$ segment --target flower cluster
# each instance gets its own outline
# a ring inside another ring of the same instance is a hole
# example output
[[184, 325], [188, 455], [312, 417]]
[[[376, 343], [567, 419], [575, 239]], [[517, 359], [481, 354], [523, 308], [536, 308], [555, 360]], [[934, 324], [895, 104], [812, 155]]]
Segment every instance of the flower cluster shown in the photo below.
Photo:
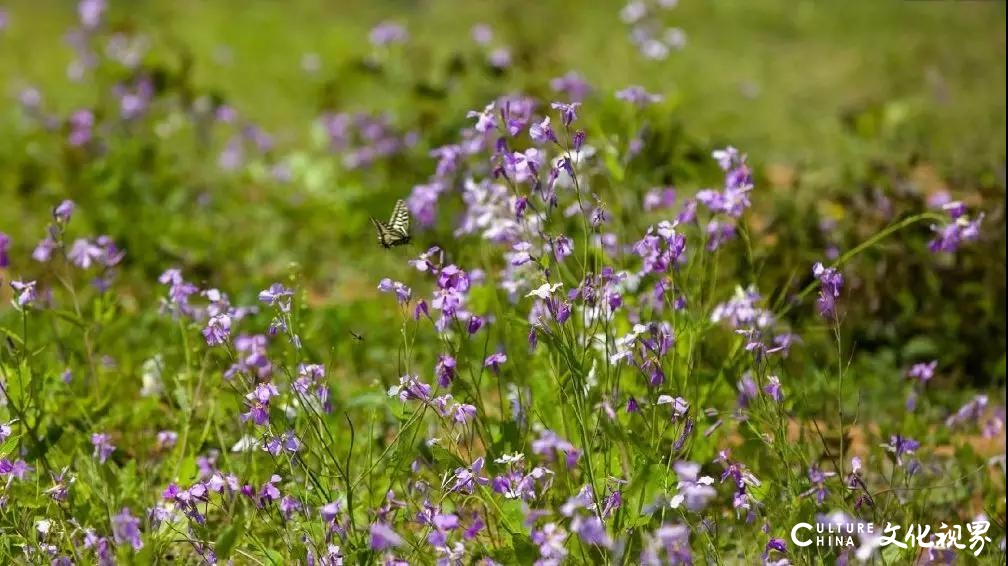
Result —
[[653, 60], [662, 60], [667, 58], [671, 51], [682, 49], [686, 43], [686, 35], [679, 27], [667, 27], [664, 22], [666, 13], [676, 7], [678, 0], [656, 0], [652, 1], [638, 0], [631, 0], [620, 11], [620, 19], [630, 27], [630, 39], [644, 57]]

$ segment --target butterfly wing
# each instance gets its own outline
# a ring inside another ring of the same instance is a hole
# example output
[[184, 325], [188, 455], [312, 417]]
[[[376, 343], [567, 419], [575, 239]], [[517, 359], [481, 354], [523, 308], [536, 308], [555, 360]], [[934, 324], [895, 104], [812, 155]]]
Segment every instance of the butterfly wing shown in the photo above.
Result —
[[407, 206], [404, 201], [400, 199], [396, 202], [388, 224], [392, 229], [399, 232], [405, 237], [409, 237], [410, 218]]
[[391, 228], [384, 222], [373, 217], [369, 218], [376, 229], [378, 242], [383, 248], [390, 248], [394, 243], [396, 236]]

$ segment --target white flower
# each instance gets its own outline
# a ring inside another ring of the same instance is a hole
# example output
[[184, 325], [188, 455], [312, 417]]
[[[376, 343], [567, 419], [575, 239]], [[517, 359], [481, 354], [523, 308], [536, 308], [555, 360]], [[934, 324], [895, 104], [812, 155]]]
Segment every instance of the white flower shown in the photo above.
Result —
[[637, 22], [647, 14], [647, 8], [644, 2], [636, 1], [632, 1], [627, 4], [621, 9], [620, 14], [621, 19], [626, 23], [631, 24]]
[[142, 386], [140, 392], [141, 397], [154, 397], [158, 396], [163, 392], [164, 386], [162, 378], [163, 369], [164, 368], [162, 355], [158, 354], [142, 362], [141, 370]]
[[260, 440], [250, 435], [245, 435], [236, 443], [231, 447], [231, 452], [246, 452], [255, 450], [261, 446]]
[[524, 458], [524, 453], [516, 452], [512, 454], [504, 454], [499, 458], [495, 459], [495, 462], [501, 464], [508, 464], [521, 462]]
[[536, 297], [543, 300], [548, 298], [559, 289], [563, 286], [562, 283], [553, 283], [555, 284], [544, 283], [544, 284], [528, 293], [525, 297]]

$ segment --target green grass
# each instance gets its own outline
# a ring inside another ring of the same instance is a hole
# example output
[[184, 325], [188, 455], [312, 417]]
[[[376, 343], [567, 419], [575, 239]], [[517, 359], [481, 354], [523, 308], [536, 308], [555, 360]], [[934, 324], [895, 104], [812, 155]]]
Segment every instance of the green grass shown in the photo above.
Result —
[[[531, 61], [533, 68], [503, 82], [509, 90], [543, 89], [548, 78], [571, 69], [579, 70], [604, 93], [635, 82], [672, 96], [695, 135], [710, 142], [730, 140], [764, 160], [830, 170], [881, 152], [888, 156], [919, 152], [951, 171], [967, 167], [978, 170], [1002, 167], [1004, 158], [1005, 12], [1001, 2], [739, 2], [685, 2], [670, 13], [669, 21], [688, 32], [688, 48], [659, 63], [643, 60], [625, 38], [627, 29], [617, 18], [620, 3], [548, 3], [529, 11], [521, 2], [477, 3], [456, 2], [371, 4], [356, 2], [143, 2], [116, 8], [128, 20], [163, 41], [185, 46], [193, 54], [196, 84], [220, 90], [268, 127], [296, 136], [305, 134], [302, 125], [316, 111], [315, 81], [305, 80], [299, 66], [302, 54], [313, 51], [322, 57], [324, 78], [348, 56], [365, 51], [367, 29], [384, 18], [406, 23], [432, 67], [455, 51], [470, 47], [469, 27], [478, 21], [492, 24], [501, 44], [515, 46]], [[60, 38], [72, 15], [61, 1], [11, 2], [9, 28], [1, 37], [0, 80], [9, 85], [13, 79], [42, 86], [46, 93], [70, 104], [83, 98], [66, 86], [62, 71], [70, 58]], [[887, 118], [876, 135], [855, 136], [843, 125], [842, 115], [871, 107]], [[397, 93], [372, 88], [348, 106], [396, 112]], [[224, 47], [232, 53], [230, 64], [215, 62], [215, 52]], [[742, 93], [745, 84], [753, 84], [759, 95], [750, 99]], [[477, 105], [477, 99], [457, 101]]]

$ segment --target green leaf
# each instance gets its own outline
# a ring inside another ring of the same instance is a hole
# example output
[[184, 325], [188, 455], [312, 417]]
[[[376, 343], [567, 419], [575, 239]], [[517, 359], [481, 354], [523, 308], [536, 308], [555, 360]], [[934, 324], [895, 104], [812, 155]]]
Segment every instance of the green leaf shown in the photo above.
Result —
[[604, 152], [604, 163], [609, 174], [615, 182], [622, 182], [624, 178], [624, 170], [623, 166], [620, 162], [618, 152], [613, 148], [612, 150]]
[[384, 393], [378, 392], [368, 392], [366, 393], [362, 393], [349, 398], [346, 402], [346, 407], [350, 408], [361, 407], [380, 407], [386, 405], [387, 397]]
[[227, 558], [233, 549], [237, 541], [239, 533], [239, 529], [238, 525], [233, 525], [223, 530], [216, 540], [214, 549], [216, 554], [219, 558]]
[[450, 451], [439, 445], [433, 445], [430, 449], [437, 463], [446, 468], [451, 468], [468, 467], [468, 464], [461, 460], [457, 455]]
[[197, 479], [198, 468], [195, 457], [191, 456], [186, 456], [179, 465], [178, 478], [178, 482], [182, 485], [189, 485]]
[[0, 331], [2, 331], [16, 346], [20, 348], [24, 346], [24, 343], [19, 335], [8, 329], [0, 326]]
[[78, 316], [74, 313], [70, 311], [64, 310], [54, 310], [50, 312], [52, 312], [62, 319], [81, 328], [85, 327], [85, 322]]
[[189, 413], [191, 409], [190, 397], [186, 388], [179, 383], [174, 389], [173, 393], [177, 404], [178, 404], [181, 412], [185, 413]]
[[524, 523], [525, 511], [521, 502], [516, 500], [506, 500], [501, 506], [501, 526], [518, 539], [525, 540], [527, 536], [526, 530], [520, 526]]
[[18, 434], [13, 434], [5, 440], [0, 446], [0, 457], [7, 457], [13, 450], [16, 445], [18, 438], [22, 435]]

